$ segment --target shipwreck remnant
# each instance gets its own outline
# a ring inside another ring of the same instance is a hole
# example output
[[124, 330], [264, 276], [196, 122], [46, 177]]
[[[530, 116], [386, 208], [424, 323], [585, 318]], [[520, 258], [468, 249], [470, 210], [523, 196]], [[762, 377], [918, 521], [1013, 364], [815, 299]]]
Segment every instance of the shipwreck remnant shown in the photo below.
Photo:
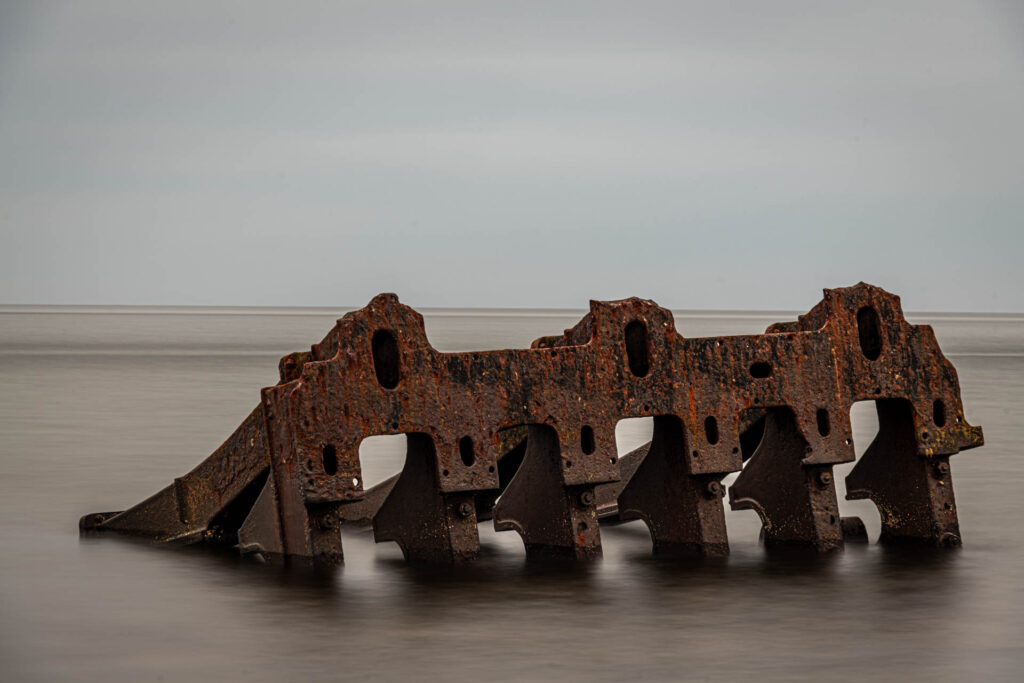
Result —
[[[771, 325], [765, 334], [691, 339], [677, 333], [671, 312], [643, 299], [593, 303], [580, 322], [560, 335], [537, 339], [529, 349], [452, 353], [437, 352], [426, 339], [422, 317], [391, 294], [379, 294], [365, 308], [346, 314], [319, 344], [281, 359], [279, 384], [263, 389], [260, 403], [214, 454], [154, 496], [123, 512], [89, 514], [80, 521], [82, 531], [114, 531], [169, 542], [223, 541], [252, 552], [341, 561], [341, 524], [372, 524], [376, 541], [396, 541], [410, 560], [440, 562], [469, 560], [479, 553], [477, 522], [492, 518], [496, 530], [517, 530], [531, 555], [585, 558], [601, 553], [599, 518], [642, 519], [650, 529], [656, 553], [727, 554], [723, 477], [742, 472], [728, 490], [731, 508], [756, 510], [766, 544], [807, 546], [824, 552], [843, 546], [844, 529], [864, 533], [858, 519], [840, 519], [832, 467], [855, 460], [849, 414], [855, 401], [876, 401], [880, 432], [847, 478], [848, 498], [870, 498], [881, 511], [882, 540], [957, 546], [960, 536], [948, 456], [983, 444], [982, 430], [965, 421], [956, 372], [940, 350], [930, 326], [906, 323], [898, 297], [864, 283], [825, 291], [823, 300], [798, 321]], [[406, 434], [407, 454], [402, 473], [364, 491], [359, 455], [361, 440], [381, 434]], [[621, 418], [653, 416], [652, 441], [619, 459], [614, 427]]]

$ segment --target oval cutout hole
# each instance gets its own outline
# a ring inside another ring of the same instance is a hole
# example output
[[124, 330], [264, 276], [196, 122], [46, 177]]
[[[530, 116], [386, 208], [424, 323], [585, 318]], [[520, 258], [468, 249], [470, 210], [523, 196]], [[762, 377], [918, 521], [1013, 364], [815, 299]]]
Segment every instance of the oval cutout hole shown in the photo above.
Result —
[[830, 425], [830, 419], [828, 410], [822, 408], [817, 410], [816, 417], [818, 433], [822, 436], [828, 436], [831, 430]]
[[472, 439], [468, 436], [463, 436], [459, 442], [459, 449], [460, 457], [464, 465], [468, 467], [474, 463], [475, 459], [474, 447]]
[[624, 336], [629, 368], [633, 376], [644, 377], [649, 373], [649, 340], [647, 327], [645, 323], [639, 320], [635, 320], [626, 325]]
[[396, 338], [390, 330], [381, 329], [374, 334], [372, 340], [372, 352], [374, 368], [378, 382], [384, 389], [391, 389], [397, 386], [400, 378], [399, 373], [399, 363], [400, 357]]
[[863, 355], [869, 360], [876, 360], [881, 354], [883, 343], [880, 318], [874, 307], [866, 306], [857, 311], [857, 319], [859, 342]]
[[719, 431], [716, 418], [713, 416], [708, 416], [704, 422], [705, 435], [708, 443], [714, 445], [719, 441]]
[[773, 370], [771, 363], [762, 361], [753, 363], [750, 367], [749, 370], [751, 376], [758, 379], [771, 377]]
[[941, 399], [936, 399], [933, 404], [933, 422], [938, 427], [943, 427], [946, 422], [946, 413], [944, 403]]
[[337, 453], [334, 445], [328, 444], [323, 447], [322, 452], [322, 466], [326, 475], [333, 476], [337, 473], [338, 467]]
[[596, 446], [594, 432], [591, 426], [585, 425], [581, 428], [580, 437], [580, 446], [583, 453], [588, 455], [594, 453]]

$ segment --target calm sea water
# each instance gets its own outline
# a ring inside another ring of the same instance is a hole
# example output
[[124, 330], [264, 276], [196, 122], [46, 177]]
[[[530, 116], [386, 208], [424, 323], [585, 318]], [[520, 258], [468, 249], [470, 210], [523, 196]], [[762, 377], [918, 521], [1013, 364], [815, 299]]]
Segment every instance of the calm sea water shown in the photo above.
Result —
[[[346, 564], [337, 570], [314, 572], [261, 564], [226, 550], [159, 548], [113, 536], [80, 539], [76, 523], [83, 513], [124, 508], [148, 496], [210, 454], [258, 401], [258, 388], [275, 383], [277, 357], [320, 340], [339, 312], [316, 309], [2, 309], [0, 323], [0, 681], [394, 680], [787, 680], [1022, 680], [1024, 663], [1024, 502], [1024, 316], [916, 316], [913, 321], [930, 323], [959, 371], [968, 421], [984, 426], [988, 445], [953, 458], [952, 465], [965, 547], [953, 552], [899, 552], [869, 544], [817, 559], [768, 556], [757, 542], [758, 522], [753, 512], [727, 512], [732, 556], [714, 561], [664, 561], [651, 558], [649, 536], [641, 523], [602, 529], [604, 559], [582, 566], [527, 563], [517, 534], [481, 525], [482, 561], [459, 571], [423, 571], [405, 565], [395, 544], [375, 545], [367, 533], [345, 534]], [[436, 348], [449, 351], [520, 346], [575, 323], [580, 311], [435, 311], [426, 313], [427, 332]], [[677, 328], [686, 336], [755, 333], [793, 314], [677, 314]], [[379, 438], [364, 446], [364, 472], [370, 484], [400, 469], [402, 446]], [[865, 447], [875, 427], [869, 405], [854, 408], [856, 444]], [[625, 450], [643, 441], [651, 426], [643, 420], [621, 424], [618, 435]], [[840, 502], [844, 514], [860, 514], [876, 538], [879, 519], [870, 502]]]

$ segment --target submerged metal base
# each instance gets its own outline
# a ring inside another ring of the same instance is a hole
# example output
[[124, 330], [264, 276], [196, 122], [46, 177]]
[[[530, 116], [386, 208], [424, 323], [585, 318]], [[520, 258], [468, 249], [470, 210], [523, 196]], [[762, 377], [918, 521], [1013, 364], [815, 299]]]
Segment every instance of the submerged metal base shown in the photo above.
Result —
[[[824, 300], [795, 322], [774, 324], [762, 335], [691, 339], [677, 334], [671, 312], [643, 299], [591, 303], [590, 313], [564, 334], [537, 339], [529, 349], [440, 354], [427, 341], [421, 316], [390, 294], [377, 295], [366, 308], [345, 315], [319, 345], [281, 359], [279, 384], [262, 390], [261, 401], [233, 435], [199, 466], [150, 498], [125, 511], [86, 515], [79, 524], [83, 532], [115, 531], [167, 543], [215, 542], [236, 545], [244, 552], [342, 562], [341, 524], [372, 526], [376, 541], [396, 541], [410, 562], [470, 562], [479, 552], [477, 522], [492, 519], [495, 529], [518, 531], [529, 556], [586, 559], [601, 555], [599, 521], [644, 520], [658, 554], [728, 554], [721, 480], [729, 473], [742, 471], [728, 492], [731, 508], [758, 513], [766, 546], [832, 551], [867, 536], [857, 518], [840, 518], [832, 467], [855, 459], [848, 411], [856, 401], [876, 401], [880, 432], [847, 478], [848, 499], [872, 499], [882, 515], [882, 541], [958, 546], [960, 538], [948, 457], [983, 443], [982, 430], [965, 422], [956, 372], [940, 351], [930, 327], [907, 324], [897, 297], [864, 283], [825, 292]], [[364, 491], [358, 449], [362, 439], [380, 434], [406, 434], [408, 455], [402, 473]], [[654, 417], [653, 441], [619, 459], [614, 430], [620, 418]]]

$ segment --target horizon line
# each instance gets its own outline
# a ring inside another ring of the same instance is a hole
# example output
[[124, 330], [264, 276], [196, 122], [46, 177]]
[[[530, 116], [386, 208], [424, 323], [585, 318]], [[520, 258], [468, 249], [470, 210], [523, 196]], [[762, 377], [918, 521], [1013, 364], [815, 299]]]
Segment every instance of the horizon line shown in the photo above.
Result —
[[[363, 308], [363, 306], [328, 306], [306, 305], [282, 306], [264, 305], [120, 304], [0, 304], [0, 314], [148, 315], [266, 315], [303, 316], [340, 315]], [[460, 306], [412, 306], [416, 312], [453, 315], [477, 315], [489, 313], [505, 317], [525, 316], [529, 315], [550, 317], [585, 314], [590, 307]], [[796, 317], [809, 312], [792, 309], [758, 309], [668, 308], [674, 315], [691, 316], [737, 316], [760, 317], [775, 315]], [[977, 321], [986, 317], [1002, 319], [1024, 318], [1024, 311], [951, 311], [918, 310], [903, 312], [907, 316], [921, 316], [962, 317]]]

